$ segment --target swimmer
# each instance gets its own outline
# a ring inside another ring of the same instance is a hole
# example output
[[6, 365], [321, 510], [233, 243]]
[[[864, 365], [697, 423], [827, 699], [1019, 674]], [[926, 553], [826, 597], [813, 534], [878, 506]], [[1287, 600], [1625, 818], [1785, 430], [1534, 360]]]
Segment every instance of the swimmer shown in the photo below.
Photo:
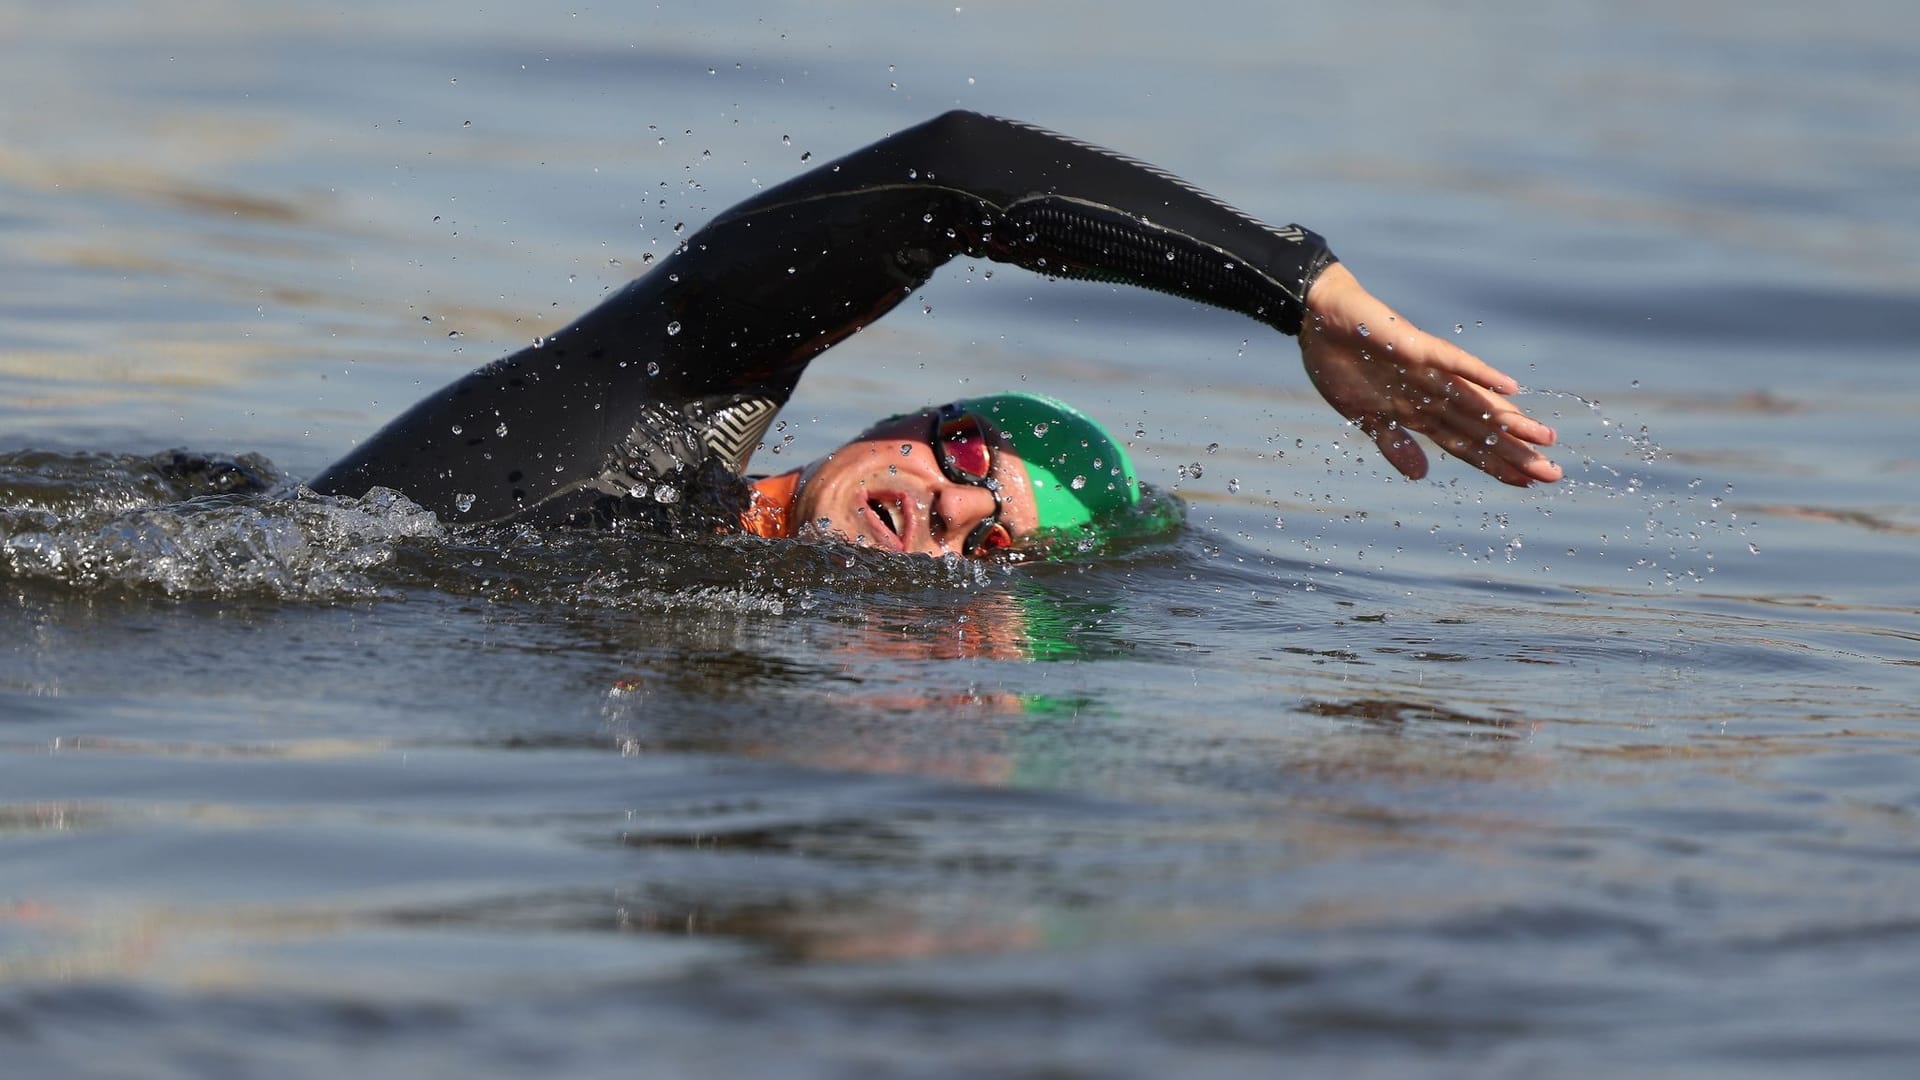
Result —
[[1418, 480], [1429, 466], [1415, 432], [1497, 480], [1519, 486], [1560, 479], [1561, 471], [1539, 452], [1556, 434], [1508, 401], [1518, 383], [1452, 343], [1420, 331], [1361, 286], [1318, 235], [1298, 225], [1265, 226], [1160, 169], [1025, 124], [956, 110], [880, 141], [727, 209], [665, 260], [552, 337], [467, 375], [417, 404], [313, 480], [314, 491], [347, 496], [393, 487], [450, 523], [526, 522], [748, 532], [769, 537], [828, 535], [891, 551], [974, 557], [1043, 550], [1062, 538], [1085, 549], [1142, 518], [1142, 490], [1123, 445], [1095, 420], [1057, 399], [1033, 394], [992, 394], [888, 418], [817, 462], [777, 476], [747, 480], [748, 461], [812, 359], [888, 312], [955, 256], [983, 257], [1055, 276], [1129, 283], [1239, 312], [1298, 340], [1307, 375], [1329, 404], [1368, 435], [1396, 471]]

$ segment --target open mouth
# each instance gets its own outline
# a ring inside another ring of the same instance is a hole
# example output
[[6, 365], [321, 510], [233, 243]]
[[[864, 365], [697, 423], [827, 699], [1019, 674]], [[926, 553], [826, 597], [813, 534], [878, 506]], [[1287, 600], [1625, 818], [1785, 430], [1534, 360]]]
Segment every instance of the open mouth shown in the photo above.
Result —
[[891, 509], [878, 499], [869, 499], [866, 504], [871, 515], [896, 537], [900, 537], [900, 528]]

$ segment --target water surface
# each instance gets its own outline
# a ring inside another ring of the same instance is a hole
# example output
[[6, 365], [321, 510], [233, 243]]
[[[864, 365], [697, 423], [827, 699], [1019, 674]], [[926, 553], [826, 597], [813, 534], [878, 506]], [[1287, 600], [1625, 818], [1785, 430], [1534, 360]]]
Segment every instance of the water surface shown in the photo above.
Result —
[[[46, 7], [0, 12], [0, 687], [0, 1031], [11, 1075], [613, 1074], [1245, 1076], [1284, 1067], [1372, 1075], [1894, 1075], [1910, 1070], [1920, 934], [1920, 411], [1917, 21], [1904, 5], [1318, 5], [849, 4], [483, 14], [439, 4], [269, 14], [252, 5]], [[964, 263], [814, 368], [760, 466], [802, 461], [899, 406], [1016, 384], [1067, 395], [1135, 437], [1147, 478], [1189, 502], [1178, 539], [1084, 564], [1013, 568], [909, 563], [843, 547], [450, 529], [399, 498], [315, 499], [295, 486], [430, 388], [565, 323], [719, 210], [760, 187], [955, 104], [1030, 119], [1171, 167], [1259, 216], [1313, 225], [1382, 296], [1520, 377], [1562, 436], [1565, 483], [1518, 493], [1446, 463], [1425, 483], [1399, 481], [1310, 394], [1284, 338], [1171, 300]], [[273, 498], [236, 497], [206, 458], [280, 484]]]

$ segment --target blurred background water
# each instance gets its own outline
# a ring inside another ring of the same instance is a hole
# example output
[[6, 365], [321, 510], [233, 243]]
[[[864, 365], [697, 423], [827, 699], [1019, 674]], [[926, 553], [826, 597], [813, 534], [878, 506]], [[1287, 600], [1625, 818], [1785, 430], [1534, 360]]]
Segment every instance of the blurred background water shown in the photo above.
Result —
[[[1920, 15], [1898, 3], [1777, 4], [711, 3], [617, 9], [346, 3], [306, 9], [207, 2], [0, 6], [0, 875], [0, 1039], [12, 1076], [455, 1074], [1238, 1076], [1288, 1066], [1370, 1075], [1909, 1075], [1920, 977], [1920, 368], [1913, 363], [1920, 298]], [[400, 500], [244, 502], [164, 476], [174, 448], [231, 456], [287, 481], [310, 475], [428, 390], [567, 322], [722, 208], [766, 185], [955, 105], [1030, 120], [1166, 166], [1262, 218], [1312, 225], [1378, 294], [1517, 376], [1561, 435], [1562, 485], [1518, 493], [1445, 462], [1422, 484], [1397, 480], [1307, 389], [1289, 340], [1172, 299], [958, 263], [894, 315], [814, 365], [761, 467], [806, 460], [899, 406], [1016, 384], [1062, 393], [1134, 435], [1149, 480], [1189, 500], [1191, 528], [1174, 544], [1084, 565], [999, 569], [911, 564], [832, 547], [450, 532]]]

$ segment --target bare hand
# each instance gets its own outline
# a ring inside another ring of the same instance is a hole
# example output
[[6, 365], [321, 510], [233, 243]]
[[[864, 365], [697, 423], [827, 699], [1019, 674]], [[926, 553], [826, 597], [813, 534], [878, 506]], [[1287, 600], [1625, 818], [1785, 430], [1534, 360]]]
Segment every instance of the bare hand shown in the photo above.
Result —
[[1441, 449], [1505, 483], [1519, 486], [1559, 480], [1563, 471], [1535, 449], [1555, 443], [1555, 431], [1517, 409], [1506, 397], [1519, 389], [1517, 382], [1454, 344], [1421, 331], [1367, 291], [1343, 265], [1335, 264], [1319, 275], [1306, 298], [1307, 313], [1299, 338], [1303, 363], [1316, 388], [1335, 409], [1369, 435], [1392, 466], [1411, 480], [1427, 475], [1427, 456], [1411, 431], [1430, 437]]

